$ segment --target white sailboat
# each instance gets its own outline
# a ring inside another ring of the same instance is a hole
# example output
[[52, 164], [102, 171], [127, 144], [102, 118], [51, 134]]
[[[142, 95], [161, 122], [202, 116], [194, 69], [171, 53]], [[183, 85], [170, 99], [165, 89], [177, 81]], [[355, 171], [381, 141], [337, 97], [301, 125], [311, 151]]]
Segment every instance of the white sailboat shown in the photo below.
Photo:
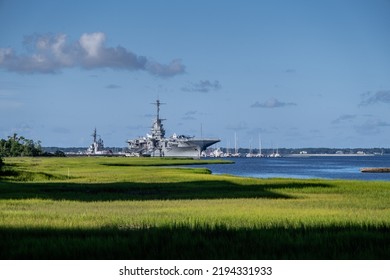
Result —
[[238, 148], [237, 143], [238, 142], [237, 138], [237, 134], [235, 132], [235, 153], [231, 156], [235, 157], [239, 157], [242, 155], [238, 152]]

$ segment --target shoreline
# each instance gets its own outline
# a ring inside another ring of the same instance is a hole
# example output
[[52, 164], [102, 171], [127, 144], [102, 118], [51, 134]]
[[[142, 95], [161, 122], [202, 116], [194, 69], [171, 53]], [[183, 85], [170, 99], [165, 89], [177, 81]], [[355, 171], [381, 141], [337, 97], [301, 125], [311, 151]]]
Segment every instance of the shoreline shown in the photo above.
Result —
[[378, 156], [380, 155], [370, 154], [291, 154], [289, 155], [283, 155], [283, 157], [367, 157]]

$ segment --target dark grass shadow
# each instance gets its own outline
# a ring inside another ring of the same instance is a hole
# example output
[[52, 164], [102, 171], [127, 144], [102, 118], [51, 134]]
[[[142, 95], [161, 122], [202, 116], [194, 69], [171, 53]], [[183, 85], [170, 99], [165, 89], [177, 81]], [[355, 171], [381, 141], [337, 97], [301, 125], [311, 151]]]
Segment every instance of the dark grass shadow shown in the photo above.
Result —
[[389, 227], [360, 227], [356, 226], [336, 227], [304, 227], [292, 229], [281, 228], [259, 229], [242, 228], [238, 229], [229, 229], [223, 226], [214, 227], [198, 226], [192, 228], [178, 225], [177, 226], [135, 229], [106, 228], [98, 229], [54, 229], [46, 228], [30, 229], [8, 228], [0, 227], [0, 259], [11, 259], [15, 260], [28, 259], [58, 259], [62, 260], [73, 259], [81, 260], [110, 259], [221, 259], [296, 259], [302, 260], [357, 259], [377, 259], [386, 260], [390, 258], [390, 231]]
[[45, 172], [37, 172], [21, 171], [10, 169], [6, 169], [1, 171], [0, 176], [0, 183], [3, 182], [24, 182], [31, 181], [31, 179], [38, 180], [64, 180], [68, 179], [68, 176], [64, 175], [53, 174]]
[[93, 201], [137, 200], [166, 200], [189, 199], [221, 199], [244, 198], [291, 199], [295, 197], [276, 191], [281, 189], [296, 188], [327, 188], [331, 186], [317, 182], [298, 182], [263, 184], [241, 185], [226, 181], [210, 180], [212, 181], [196, 181], [173, 183], [137, 183], [131, 182], [91, 184], [50, 182], [44, 183], [0, 182], [0, 199], [25, 199], [34, 198], [58, 200]]

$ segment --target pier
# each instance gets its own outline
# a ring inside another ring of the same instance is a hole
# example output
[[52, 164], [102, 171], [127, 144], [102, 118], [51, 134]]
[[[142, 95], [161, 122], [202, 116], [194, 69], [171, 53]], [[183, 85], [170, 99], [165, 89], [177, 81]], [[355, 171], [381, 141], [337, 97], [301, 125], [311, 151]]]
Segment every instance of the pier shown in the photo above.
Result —
[[390, 173], [390, 167], [378, 167], [376, 168], [361, 168], [360, 170], [361, 172], [374, 173]]

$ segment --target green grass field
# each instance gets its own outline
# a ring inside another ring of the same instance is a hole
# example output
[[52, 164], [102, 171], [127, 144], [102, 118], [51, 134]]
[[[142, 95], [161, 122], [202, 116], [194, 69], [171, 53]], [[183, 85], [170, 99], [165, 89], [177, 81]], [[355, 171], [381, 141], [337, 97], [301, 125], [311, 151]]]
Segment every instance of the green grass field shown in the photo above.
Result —
[[[185, 164], [198, 164], [195, 160], [171, 159], [86, 157], [82, 158], [7, 158], [0, 179], [0, 259], [390, 259], [390, 182], [242, 178], [226, 175], [213, 175], [205, 168], [185, 168]], [[223, 161], [210, 161], [217, 164]]]

